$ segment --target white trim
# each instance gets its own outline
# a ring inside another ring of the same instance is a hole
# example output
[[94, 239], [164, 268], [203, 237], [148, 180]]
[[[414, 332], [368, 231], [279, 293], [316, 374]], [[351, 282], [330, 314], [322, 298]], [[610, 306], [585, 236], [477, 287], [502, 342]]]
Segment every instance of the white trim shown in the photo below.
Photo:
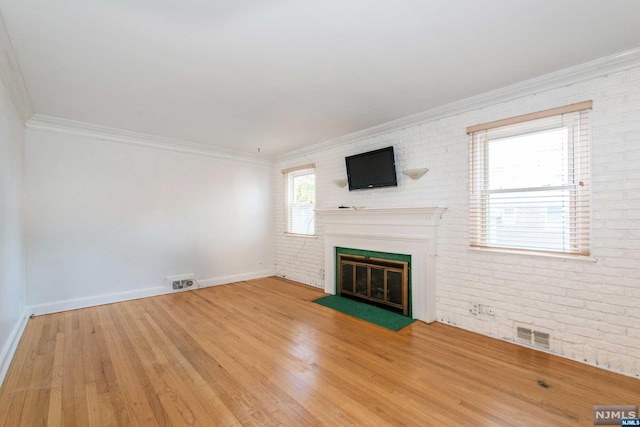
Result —
[[[107, 294], [95, 296], [53, 302], [35, 305], [28, 307], [29, 311], [36, 315], [41, 315], [96, 306], [149, 297], [173, 293], [177, 292], [165, 286], [158, 286], [160, 287], [147, 288], [139, 290]], [[273, 275], [275, 271], [269, 270], [263, 270], [250, 273], [224, 276], [209, 279], [197, 280], [201, 287], [206, 287], [265, 277]]]
[[42, 315], [83, 308], [137, 299], [174, 292], [163, 285], [158, 287], [150, 288], [139, 290], [115, 293], [58, 301], [29, 306], [34, 315]]
[[378, 136], [420, 124], [456, 115], [497, 104], [588, 80], [631, 69], [640, 66], [640, 48], [633, 49], [571, 67], [475, 96], [437, 107], [412, 115], [355, 132], [333, 139], [291, 151], [278, 157], [278, 161], [299, 156], [315, 153], [353, 142]]
[[274, 270], [264, 270], [262, 271], [233, 275], [223, 276], [221, 277], [203, 280], [197, 280], [201, 287], [208, 287], [234, 283], [249, 280], [272, 276], [276, 274]]
[[25, 123], [34, 115], [34, 111], [12, 44], [3, 18], [0, 11], [0, 49], [4, 54], [0, 55], [0, 74], [6, 86], [15, 107], [23, 123]]
[[27, 324], [27, 322], [31, 315], [31, 314], [28, 308], [25, 308], [18, 321], [14, 326], [0, 354], [0, 386], [2, 385], [7, 372], [16, 350]]
[[539, 252], [533, 251], [525, 251], [511, 250], [507, 248], [479, 247], [470, 247], [466, 249], [470, 253], [486, 253], [492, 255], [502, 255], [528, 257], [539, 257], [560, 260], [558, 261], [585, 263], [596, 263], [600, 260], [592, 254], [588, 256], [573, 255], [569, 253], [565, 254], [559, 253], [547, 253], [540, 251]]
[[286, 175], [294, 172], [308, 170], [315, 170], [316, 166], [314, 163], [309, 163], [311, 164], [302, 165], [281, 170], [281, 173]]
[[143, 133], [131, 131], [77, 121], [53, 117], [40, 114], [36, 114], [25, 123], [28, 130], [52, 133], [60, 133], [73, 136], [79, 136], [93, 139], [99, 141], [107, 141], [149, 147], [153, 148], [232, 160], [270, 166], [274, 165], [272, 160], [263, 158], [246, 153], [229, 149], [164, 137]]
[[371, 208], [342, 208], [316, 209], [316, 214], [323, 216], [323, 223], [337, 223], [342, 224], [349, 223], [358, 224], [364, 221], [368, 224], [383, 225], [395, 224], [399, 222], [409, 225], [437, 225], [447, 208], [438, 206], [439, 207], [393, 207]]
[[[306, 236], [313, 237], [317, 235], [316, 231], [315, 216], [315, 212], [312, 216], [306, 223], [306, 228], [303, 230], [294, 230], [296, 224], [304, 226], [305, 223], [299, 224], [296, 222], [302, 219], [299, 215], [294, 214], [294, 206], [309, 206], [309, 204], [296, 201], [296, 192], [295, 183], [297, 179], [309, 176], [313, 176], [313, 193], [312, 200], [310, 204], [312, 208], [315, 208], [317, 200], [316, 182], [317, 184], [316, 175], [315, 164], [311, 164], [293, 168], [286, 169], [282, 171], [285, 178], [285, 193], [286, 203], [285, 208], [287, 217], [285, 234], [290, 235]], [[313, 230], [310, 229], [313, 223]]]
[[316, 209], [319, 218], [324, 227], [324, 292], [330, 294], [336, 294], [336, 284], [335, 276], [336, 266], [335, 248], [341, 247], [365, 250], [406, 254], [411, 256], [412, 302], [412, 316], [427, 323], [437, 321], [436, 300], [436, 277], [437, 231], [438, 223], [447, 208], [441, 207], [412, 207], [408, 208], [332, 209]]

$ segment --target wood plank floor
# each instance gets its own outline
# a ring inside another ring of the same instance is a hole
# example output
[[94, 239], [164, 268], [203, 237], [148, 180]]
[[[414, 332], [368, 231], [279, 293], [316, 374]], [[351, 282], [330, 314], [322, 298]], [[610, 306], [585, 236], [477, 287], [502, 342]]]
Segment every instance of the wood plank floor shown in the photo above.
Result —
[[277, 278], [267, 278], [251, 281], [31, 318], [0, 392], [0, 426], [169, 426], [192, 425], [215, 426], [238, 425], [269, 426], [441, 426], [462, 425], [485, 426], [542, 426], [593, 425], [593, 404], [640, 404], [640, 381], [468, 332], [447, 325], [415, 323], [396, 333], [309, 302], [323, 294], [319, 290]]

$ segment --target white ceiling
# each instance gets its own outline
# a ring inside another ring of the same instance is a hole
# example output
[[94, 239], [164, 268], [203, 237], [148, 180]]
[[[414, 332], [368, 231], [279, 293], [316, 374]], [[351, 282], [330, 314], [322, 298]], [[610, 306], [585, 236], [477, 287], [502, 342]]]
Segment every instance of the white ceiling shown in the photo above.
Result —
[[260, 147], [265, 158], [327, 140], [591, 60], [640, 46], [640, 0], [250, 0], [0, 0], [0, 6], [36, 113], [253, 153]]

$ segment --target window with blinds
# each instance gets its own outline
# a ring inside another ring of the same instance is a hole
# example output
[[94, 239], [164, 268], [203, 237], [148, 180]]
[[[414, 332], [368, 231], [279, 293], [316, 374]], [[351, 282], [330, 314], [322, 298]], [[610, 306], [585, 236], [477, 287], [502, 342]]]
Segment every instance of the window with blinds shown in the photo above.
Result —
[[466, 128], [470, 138], [470, 225], [471, 247], [554, 253], [587, 257], [590, 253], [590, 156], [589, 117], [592, 101], [576, 104]]
[[282, 171], [285, 175], [287, 202], [287, 233], [302, 235], [315, 235], [315, 165], [311, 164], [304, 166], [288, 169]]

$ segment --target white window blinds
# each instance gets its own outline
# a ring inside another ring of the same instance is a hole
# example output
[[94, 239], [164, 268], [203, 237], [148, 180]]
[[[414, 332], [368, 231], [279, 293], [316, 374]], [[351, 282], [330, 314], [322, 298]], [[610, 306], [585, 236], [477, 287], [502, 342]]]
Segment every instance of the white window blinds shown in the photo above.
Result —
[[304, 166], [288, 169], [282, 171], [285, 175], [285, 179], [287, 202], [287, 233], [303, 235], [315, 235], [315, 165], [310, 164]]
[[470, 127], [466, 130], [470, 137], [470, 246], [478, 248], [490, 248], [555, 253], [588, 256], [590, 252], [590, 161], [589, 112], [592, 107], [592, 101], [582, 103]]

